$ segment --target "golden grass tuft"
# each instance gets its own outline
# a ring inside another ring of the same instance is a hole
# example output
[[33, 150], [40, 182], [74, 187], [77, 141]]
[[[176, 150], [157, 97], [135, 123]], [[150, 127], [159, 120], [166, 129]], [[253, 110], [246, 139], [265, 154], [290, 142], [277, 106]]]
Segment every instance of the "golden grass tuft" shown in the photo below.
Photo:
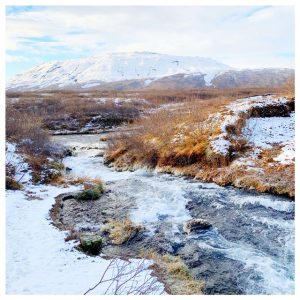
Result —
[[140, 254], [141, 256], [154, 261], [154, 263], [151, 267], [155, 275], [165, 284], [167, 292], [174, 295], [191, 295], [202, 294], [204, 286], [204, 282], [193, 277], [186, 264], [182, 260], [179, 256], [173, 256], [169, 254], [161, 255], [155, 252], [148, 251]]
[[118, 245], [124, 244], [124, 243], [129, 241], [136, 236], [139, 232], [143, 230], [144, 227], [140, 225], [135, 224], [128, 218], [123, 219], [125, 220], [114, 220], [112, 219], [108, 221], [103, 229], [104, 231], [109, 233], [109, 236], [113, 244]]

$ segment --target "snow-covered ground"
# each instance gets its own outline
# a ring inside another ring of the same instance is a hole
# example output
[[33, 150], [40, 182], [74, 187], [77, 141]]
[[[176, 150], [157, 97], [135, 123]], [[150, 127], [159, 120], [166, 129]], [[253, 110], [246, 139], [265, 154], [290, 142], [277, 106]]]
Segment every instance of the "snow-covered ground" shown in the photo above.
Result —
[[[154, 277], [150, 276], [151, 271], [147, 268], [152, 261], [140, 260], [132, 260], [128, 262], [117, 260], [106, 260], [100, 257], [91, 257], [74, 249], [74, 242], [65, 242], [66, 232], [60, 231], [51, 224], [49, 211], [53, 204], [55, 196], [59, 194], [79, 190], [79, 186], [72, 186], [65, 188], [46, 185], [34, 185], [24, 181], [24, 191], [6, 191], [6, 294], [83, 294], [97, 283], [110, 263], [113, 263], [107, 271], [102, 283], [88, 293], [97, 294], [112, 293], [116, 292], [117, 281], [108, 280], [116, 275], [118, 270], [122, 271], [118, 284], [124, 282], [138, 270], [138, 274], [119, 289], [117, 294], [137, 293], [151, 287], [151, 294], [160, 294], [163, 290], [163, 285], [156, 281]], [[10, 160], [17, 163], [23, 160], [15, 152], [15, 147], [11, 143], [7, 149]], [[43, 200], [29, 200], [26, 195], [29, 191]]]
[[[251, 118], [246, 121], [246, 125], [243, 129], [242, 136], [246, 138], [249, 144], [258, 149], [270, 149], [275, 144], [283, 146], [282, 151], [287, 152], [278, 158], [278, 162], [287, 163], [293, 158], [295, 130], [294, 124], [295, 122], [295, 117], [294, 113], [291, 113], [290, 117], [277, 117], [255, 118]], [[221, 133], [211, 138], [211, 144], [212, 148], [215, 152], [225, 156], [227, 155], [231, 145], [229, 141], [234, 135], [228, 132], [227, 128], [236, 124], [242, 116], [242, 114], [246, 114], [253, 108], [267, 107], [271, 105], [279, 106], [287, 103], [287, 99], [283, 97], [275, 97], [270, 95], [268, 96], [258, 96], [241, 99], [238, 100], [225, 107], [225, 111], [222, 113], [218, 112], [210, 116], [208, 124], [216, 124], [220, 129]]]
[[265, 149], [271, 149], [274, 145], [278, 145], [283, 148], [281, 148], [281, 153], [273, 159], [282, 164], [290, 164], [294, 161], [295, 155], [295, 113], [291, 113], [289, 117], [282, 117], [260, 118], [251, 118], [247, 120], [246, 125], [243, 130], [243, 133], [251, 145], [260, 150]]
[[31, 174], [30, 170], [28, 173], [28, 165], [21, 156], [16, 153], [16, 145], [12, 143], [6, 143], [6, 164], [8, 164], [15, 168], [15, 179], [20, 182], [25, 183], [29, 182], [31, 178]]
[[271, 149], [273, 144], [277, 144], [290, 143], [294, 141], [295, 135], [295, 114], [291, 113], [290, 117], [251, 118], [246, 121], [246, 125], [243, 130], [244, 135], [250, 143], [252, 143], [255, 147], [259, 147], [265, 149]]

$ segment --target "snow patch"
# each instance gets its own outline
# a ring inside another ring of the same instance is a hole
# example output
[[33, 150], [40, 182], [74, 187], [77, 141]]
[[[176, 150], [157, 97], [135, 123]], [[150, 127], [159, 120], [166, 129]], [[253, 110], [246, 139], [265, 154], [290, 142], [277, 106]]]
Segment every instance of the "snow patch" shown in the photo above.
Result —
[[[230, 143], [228, 140], [228, 135], [227, 128], [230, 126], [235, 126], [242, 116], [241, 115], [249, 112], [252, 108], [259, 107], [266, 107], [272, 105], [277, 105], [279, 106], [287, 103], [287, 99], [283, 97], [275, 97], [271, 95], [265, 96], [258, 96], [240, 99], [233, 102], [225, 107], [226, 111], [223, 113], [216, 113], [208, 117], [208, 124], [216, 124], [220, 123], [219, 127], [221, 131], [221, 133], [211, 139], [211, 145], [214, 151], [222, 155], [227, 155], [230, 147]], [[268, 144], [288, 142], [292, 136], [294, 138], [294, 123], [293, 116], [291, 113], [291, 118], [282, 117], [262, 118], [252, 118], [248, 119], [245, 127], [243, 130], [243, 135], [252, 143], [257, 147], [272, 147]]]
[[[43, 200], [36, 200], [30, 201], [26, 200], [25, 192], [21, 191], [6, 191], [6, 198], [6, 287], [7, 294], [82, 294], [97, 283], [110, 262], [100, 257], [94, 257], [88, 256], [74, 249], [74, 242], [65, 243], [64, 240], [66, 233], [58, 230], [52, 225], [49, 215], [49, 210], [54, 202], [54, 197], [63, 192], [69, 192], [78, 190], [78, 187], [65, 188], [41, 185], [37, 186], [26, 186], [30, 191], [39, 195]], [[136, 283], [141, 282], [150, 277], [151, 270], [146, 269], [152, 261], [143, 261], [141, 266], [141, 260], [132, 260], [128, 263], [118, 260], [115, 262], [120, 266], [124, 265], [127, 272], [140, 266], [143, 268], [139, 276], [135, 278]], [[98, 286], [91, 294], [104, 294], [111, 281], [109, 281]], [[124, 287], [121, 293], [126, 293], [130, 287], [135, 282], [129, 281]], [[112, 277], [116, 271], [116, 266], [107, 272], [106, 279]], [[163, 285], [157, 286], [157, 294], [163, 290]], [[114, 290], [114, 285], [108, 290], [108, 294]], [[124, 276], [121, 281], [125, 281], [128, 277]]]
[[29, 170], [29, 165], [26, 163], [21, 155], [17, 153], [16, 144], [7, 142], [6, 145], [6, 164], [12, 165], [15, 169], [16, 173], [15, 176], [15, 180], [19, 182], [24, 183], [29, 182], [31, 179], [31, 173]]
[[[281, 117], [259, 118], [251, 118], [246, 121], [246, 125], [243, 130], [243, 134], [248, 140], [251, 143], [256, 147], [259, 147], [265, 149], [271, 149], [273, 144], [277, 144], [288, 143], [289, 145], [294, 142], [295, 134], [295, 114], [291, 113], [290, 117]], [[288, 147], [289, 151], [292, 147]]]
[[294, 141], [292, 142], [287, 142], [283, 147], [281, 150], [282, 152], [278, 156], [273, 159], [284, 165], [288, 165], [294, 163], [295, 159], [295, 146]]
[[211, 140], [211, 145], [214, 152], [225, 156], [228, 154], [229, 148], [231, 144], [228, 140], [225, 139], [226, 135], [225, 134], [221, 134], [223, 135], [220, 135], [215, 139], [212, 141]]

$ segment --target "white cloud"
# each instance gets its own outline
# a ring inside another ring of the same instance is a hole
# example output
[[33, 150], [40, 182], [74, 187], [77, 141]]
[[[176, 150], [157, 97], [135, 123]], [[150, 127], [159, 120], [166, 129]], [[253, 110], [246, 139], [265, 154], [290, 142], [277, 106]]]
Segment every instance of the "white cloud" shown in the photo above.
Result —
[[286, 53], [294, 53], [294, 22], [293, 9], [289, 7], [238, 7], [234, 6], [218, 7], [163, 7], [100, 7], [54, 7], [37, 10], [21, 12], [7, 16], [7, 36], [6, 49], [12, 51], [21, 51], [26, 55], [45, 56], [50, 53], [57, 55], [61, 53], [69, 53], [70, 58], [79, 54], [84, 55], [99, 54], [104, 52], [127, 51], [140, 51], [144, 50], [183, 55], [205, 56], [220, 59], [235, 66], [272, 66], [293, 65], [293, 54], [289, 58], [279, 57]]
[[27, 58], [23, 56], [19, 56], [6, 54], [6, 61], [9, 62], [20, 62], [29, 60]]

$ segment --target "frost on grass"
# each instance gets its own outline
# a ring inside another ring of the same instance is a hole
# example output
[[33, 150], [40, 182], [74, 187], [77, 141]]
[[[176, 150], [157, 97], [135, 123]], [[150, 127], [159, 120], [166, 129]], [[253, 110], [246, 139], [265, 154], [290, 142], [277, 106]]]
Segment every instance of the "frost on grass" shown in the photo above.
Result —
[[211, 144], [213, 151], [224, 156], [226, 156], [228, 153], [231, 143], [227, 140], [226, 139], [226, 135], [224, 134], [222, 134], [218, 136], [218, 137], [211, 141]]

